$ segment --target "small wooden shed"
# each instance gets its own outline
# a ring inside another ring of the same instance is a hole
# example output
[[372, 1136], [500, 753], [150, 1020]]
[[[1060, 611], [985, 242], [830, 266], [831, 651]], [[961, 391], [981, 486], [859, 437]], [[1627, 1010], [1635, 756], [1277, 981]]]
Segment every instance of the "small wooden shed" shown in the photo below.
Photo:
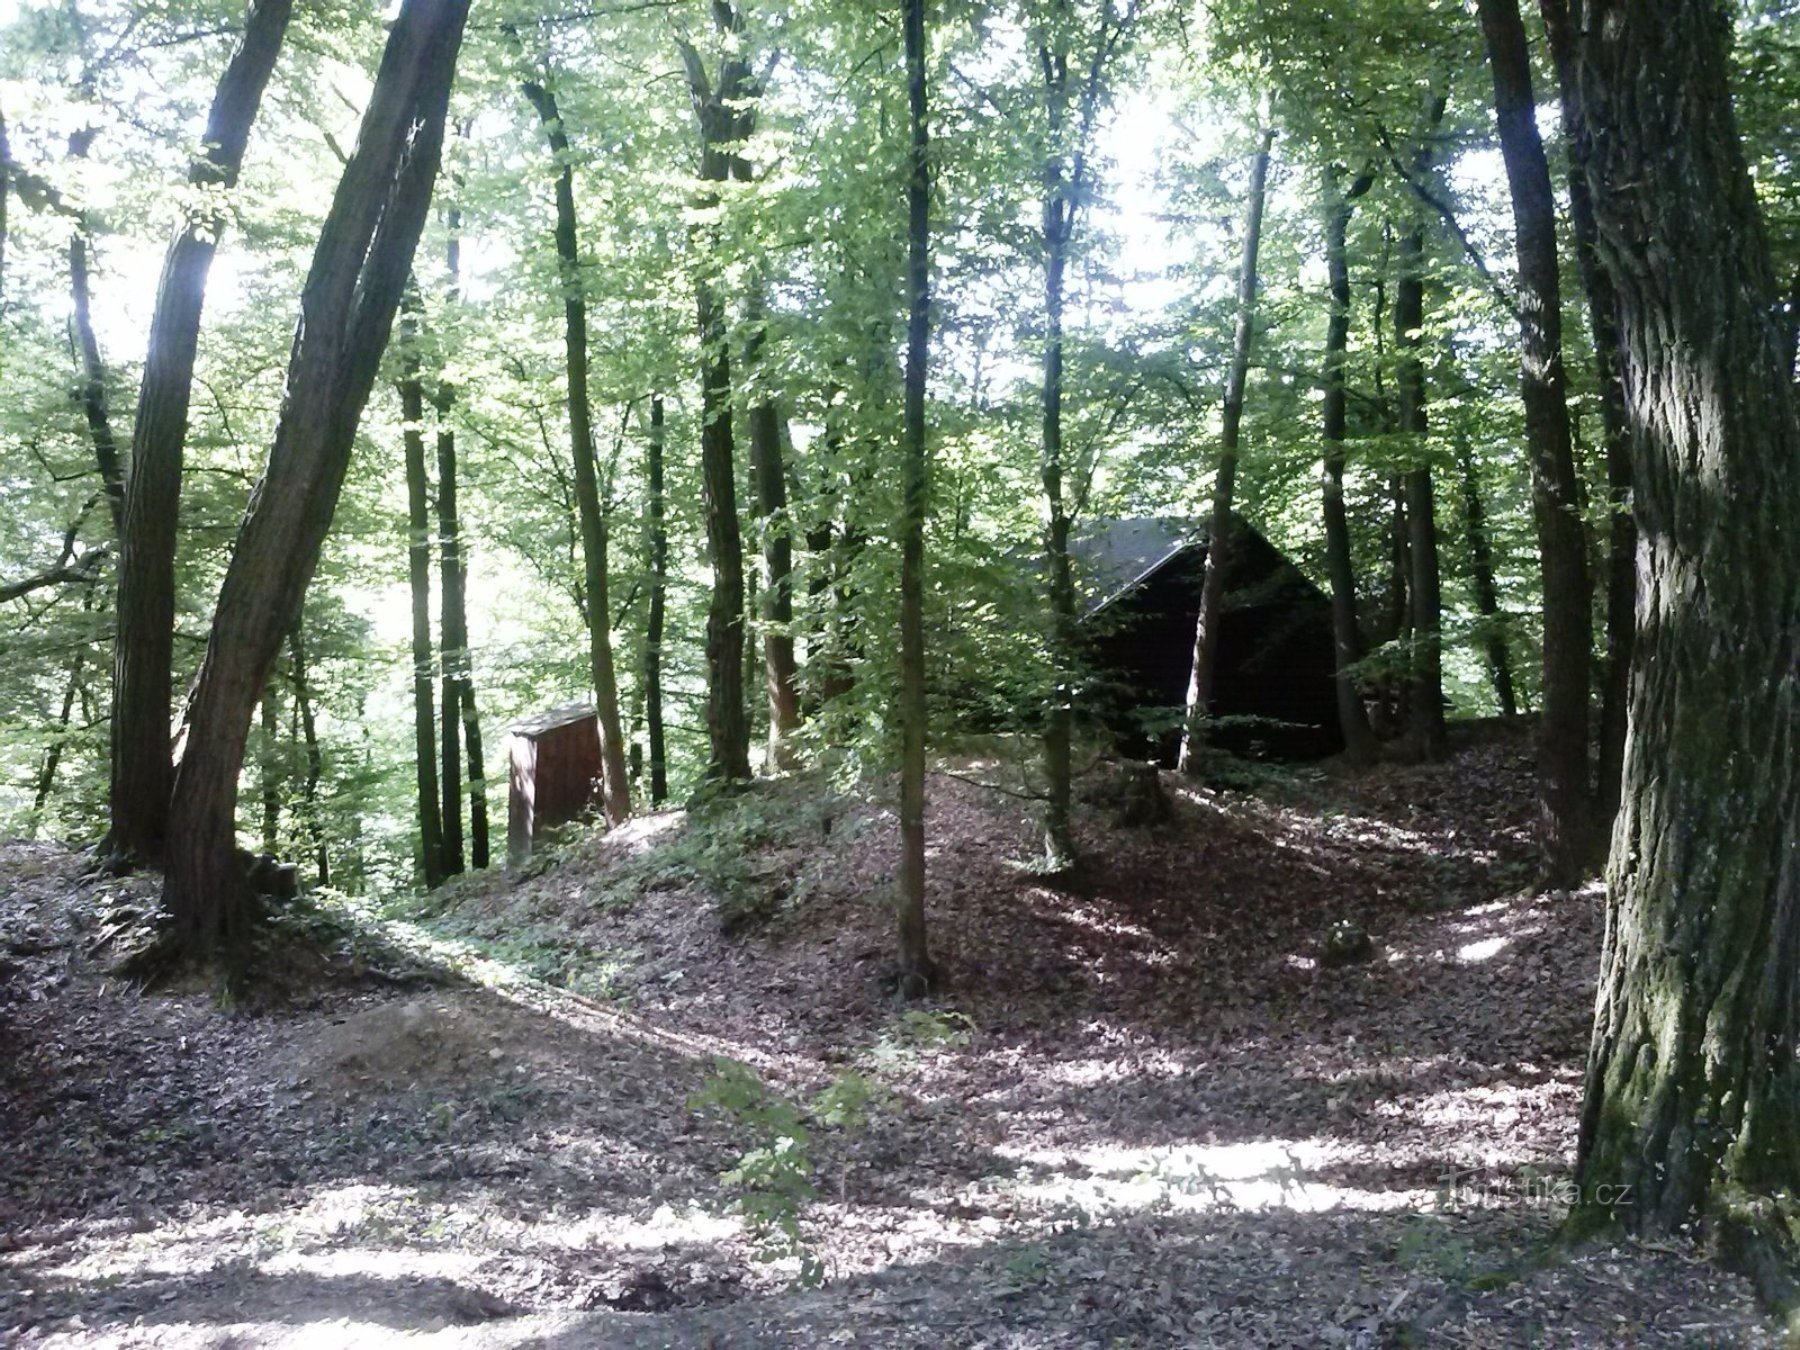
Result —
[[591, 704], [571, 704], [518, 721], [508, 728], [509, 791], [508, 864], [516, 867], [529, 859], [537, 833], [547, 827], [577, 819], [600, 800], [601, 755], [597, 715]]
[[[1208, 545], [1206, 522], [1187, 518], [1149, 517], [1098, 522], [1070, 541], [1083, 600], [1084, 653], [1091, 677], [1086, 706], [1113, 730], [1125, 753], [1172, 762], [1184, 709]], [[1234, 516], [1211, 714], [1222, 720], [1210, 737], [1213, 744], [1238, 752], [1288, 759], [1320, 758], [1343, 750], [1334, 686], [1335, 657], [1329, 599], [1285, 556], [1245, 521]]]

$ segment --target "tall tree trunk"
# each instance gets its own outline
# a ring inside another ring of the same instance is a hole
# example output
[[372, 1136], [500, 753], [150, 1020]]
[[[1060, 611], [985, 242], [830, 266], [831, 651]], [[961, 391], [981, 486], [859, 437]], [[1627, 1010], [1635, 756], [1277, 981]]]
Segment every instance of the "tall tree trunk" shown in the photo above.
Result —
[[1508, 641], [1501, 626], [1499, 601], [1493, 561], [1492, 540], [1473, 452], [1465, 437], [1459, 440], [1457, 457], [1470, 559], [1470, 568], [1476, 592], [1477, 607], [1483, 622], [1482, 644], [1491, 682], [1502, 714], [1508, 718], [1516, 717], [1518, 710]]
[[[797, 758], [793, 738], [800, 724], [795, 647], [792, 629], [793, 528], [787, 502], [781, 418], [772, 397], [765, 392], [750, 407], [747, 414], [751, 462], [762, 534], [763, 575], [761, 615], [763, 626], [763, 663], [768, 712], [768, 744], [770, 765], [778, 769], [792, 768]], [[761, 356], [766, 336], [759, 326], [746, 345], [746, 365], [753, 368]], [[753, 322], [762, 322], [761, 297], [753, 297]]]
[[1183, 774], [1193, 769], [1206, 737], [1206, 719], [1210, 714], [1226, 578], [1234, 535], [1233, 510], [1241, 424], [1254, 331], [1258, 257], [1268, 171], [1274, 134], [1273, 129], [1264, 128], [1253, 160], [1239, 279], [1233, 353], [1223, 405], [1220, 449], [1216, 470], [1201, 598], [1193, 645], [1183, 727], [1177, 766]]
[[323, 774], [323, 754], [317, 731], [304, 638], [304, 616], [295, 624], [289, 635], [289, 649], [293, 675], [295, 714], [299, 722], [305, 753], [306, 773], [302, 788], [302, 803], [305, 827], [314, 852], [317, 884], [322, 887], [331, 884], [328, 847], [319, 799], [319, 787]]
[[1683, 1232], [1698, 1221], [1779, 1307], [1794, 1312], [1800, 1173], [1800, 705], [1800, 554], [1792, 540], [1800, 509], [1800, 422], [1777, 313], [1778, 288], [1755, 192], [1739, 143], [1728, 84], [1729, 12], [1710, 0], [1587, 0], [1577, 9], [1577, 79], [1589, 126], [1587, 175], [1595, 196], [1601, 247], [1618, 292], [1627, 402], [1634, 438], [1641, 586], [1624, 793], [1608, 880], [1608, 920], [1576, 1164], [1582, 1219], [1614, 1221], [1636, 1231]]
[[[1400, 237], [1393, 308], [1397, 358], [1398, 431], [1409, 439], [1413, 463], [1403, 477], [1408, 537], [1412, 673], [1407, 700], [1408, 738], [1412, 752], [1421, 759], [1437, 759], [1444, 753], [1446, 737], [1443, 702], [1441, 627], [1441, 591], [1432, 463], [1426, 438], [1429, 428], [1425, 367], [1422, 359], [1425, 256], [1425, 226], [1416, 223]], [[1428, 98], [1422, 138], [1411, 169], [1414, 181], [1424, 181], [1435, 159], [1433, 139], [1443, 117], [1447, 100], [1435, 93]]]
[[[440, 788], [442, 804], [441, 864], [446, 877], [464, 872], [464, 842], [461, 799], [464, 788], [462, 747], [467, 733], [466, 720], [473, 717], [472, 661], [468, 645], [466, 609], [466, 570], [463, 564], [458, 505], [456, 433], [452, 418], [458, 394], [455, 384], [440, 374], [432, 401], [437, 420], [435, 444], [439, 482], [437, 503], [440, 581]], [[446, 299], [453, 308], [460, 300], [462, 211], [454, 203], [445, 211], [445, 260], [448, 277]], [[470, 790], [471, 817], [485, 809], [485, 795], [478, 797]], [[465, 118], [455, 127], [456, 138], [466, 140], [471, 126]], [[470, 761], [470, 780], [480, 778], [480, 764]], [[462, 177], [453, 173], [451, 182], [460, 192]]]
[[1044, 540], [1050, 614], [1050, 654], [1053, 670], [1043, 745], [1047, 799], [1044, 820], [1044, 866], [1052, 873], [1070, 869], [1077, 860], [1072, 831], [1072, 755], [1076, 603], [1069, 539], [1071, 525], [1065, 500], [1062, 410], [1064, 391], [1064, 318], [1066, 273], [1076, 206], [1061, 154], [1068, 106], [1066, 54], [1039, 50], [1046, 81], [1046, 111], [1052, 151], [1044, 166], [1042, 219], [1046, 331], [1043, 363], [1040, 472], [1047, 510]]
[[648, 551], [649, 595], [644, 656], [644, 689], [651, 799], [658, 806], [668, 797], [667, 760], [663, 704], [662, 669], [662, 645], [664, 640], [668, 555], [664, 474], [665, 413], [663, 396], [653, 395], [647, 454], [648, 498]]
[[1577, 884], [1592, 860], [1589, 754], [1590, 667], [1593, 644], [1590, 583], [1566, 393], [1555, 204], [1547, 161], [1537, 128], [1527, 40], [1517, 0], [1477, 0], [1495, 91], [1496, 120], [1512, 199], [1518, 267], [1517, 303], [1521, 341], [1521, 388], [1531, 460], [1544, 615], [1542, 698], [1538, 743], [1539, 829], [1546, 882], [1559, 888]]
[[557, 164], [555, 237], [564, 301], [567, 397], [575, 487], [584, 559], [590, 666], [600, 735], [602, 799], [609, 824], [620, 824], [631, 815], [630, 793], [611, 640], [611, 615], [608, 591], [607, 524], [599, 493], [588, 384], [587, 320], [584, 281], [581, 273], [569, 143], [553, 93], [537, 83], [525, 82], [522, 90], [539, 115]]
[[925, 411], [930, 309], [929, 202], [930, 195], [925, 22], [925, 0], [904, 0], [903, 26], [909, 109], [910, 151], [906, 196], [908, 208], [908, 313], [901, 468], [900, 680], [901, 768], [900, 815], [900, 884], [897, 905], [899, 983], [902, 994], [915, 997], [928, 991], [936, 972], [927, 947], [925, 907], [926, 862], [925, 839], [927, 710], [923, 610], [924, 586], [924, 530], [928, 492]]
[[1355, 202], [1372, 186], [1373, 173], [1363, 172], [1345, 193], [1339, 190], [1336, 168], [1325, 175], [1325, 239], [1329, 294], [1329, 309], [1324, 365], [1322, 497], [1333, 623], [1337, 707], [1348, 759], [1354, 763], [1371, 763], [1380, 752], [1352, 668], [1361, 656], [1352, 544], [1343, 495], [1347, 417], [1346, 369], [1351, 300], [1347, 237]]
[[237, 788], [250, 719], [280, 643], [296, 621], [341, 489], [360, 419], [407, 279], [435, 180], [450, 84], [469, 0], [401, 0], [357, 139], [326, 218], [304, 288], [282, 405], [267, 468], [244, 519], [221, 589], [192, 705], [186, 750], [174, 777], [164, 898], [174, 922], [171, 946], [156, 956], [201, 959], [235, 955], [250, 918], [247, 881], [234, 855]]
[[274, 683], [264, 686], [261, 698], [261, 742], [259, 746], [258, 763], [262, 812], [260, 843], [263, 854], [273, 858], [278, 853], [281, 799], [280, 786], [280, 723]]
[[[703, 275], [696, 282], [696, 317], [701, 349], [701, 442], [702, 496], [712, 580], [706, 627], [708, 761], [704, 777], [710, 782], [748, 780], [750, 728], [744, 690], [745, 610], [742, 543], [736, 490], [728, 316], [711, 279]], [[715, 79], [709, 78], [696, 48], [684, 40], [679, 43], [701, 142], [700, 180], [704, 183], [750, 180], [750, 166], [737, 149], [753, 130], [757, 83], [744, 57], [742, 18], [727, 0], [714, 0], [713, 17], [726, 50]], [[717, 192], [706, 188], [699, 199], [703, 205], [717, 204]]]
[[1575, 41], [1565, 0], [1542, 0], [1541, 9], [1558, 78], [1563, 121], [1570, 160], [1570, 218], [1576, 242], [1576, 255], [1586, 297], [1599, 391], [1609, 496], [1605, 610], [1605, 665], [1596, 786], [1593, 803], [1595, 840], [1604, 842], [1619, 806], [1627, 728], [1637, 588], [1637, 540], [1631, 505], [1632, 487], [1631, 438], [1622, 379], [1617, 295], [1606, 262], [1601, 258], [1593, 197], [1585, 172], [1589, 132], [1573, 67]]
[[408, 502], [408, 570], [411, 601], [411, 645], [415, 740], [416, 802], [420, 852], [420, 873], [427, 887], [434, 888], [445, 880], [435, 732], [434, 661], [430, 617], [431, 536], [423, 429], [424, 404], [418, 350], [419, 330], [416, 295], [409, 294], [401, 319], [402, 374], [399, 389], [402, 405], [404, 460]]
[[148, 350], [139, 393], [121, 512], [111, 726], [110, 829], [107, 847], [116, 865], [161, 860], [174, 770], [171, 757], [172, 649], [175, 613], [175, 560], [185, 441], [198, 339], [210, 267], [227, 217], [222, 198], [236, 183], [245, 148], [291, 17], [292, 0], [253, 0], [246, 13], [244, 36], [217, 85], [201, 147], [186, 173], [191, 196], [199, 200], [177, 228], [166, 254], [152, 317]]
[[77, 644], [70, 660], [63, 695], [52, 738], [46, 749], [34, 787], [30, 835], [35, 837], [53, 790], [68, 737], [75, 703], [83, 682], [88, 649], [85, 641]]

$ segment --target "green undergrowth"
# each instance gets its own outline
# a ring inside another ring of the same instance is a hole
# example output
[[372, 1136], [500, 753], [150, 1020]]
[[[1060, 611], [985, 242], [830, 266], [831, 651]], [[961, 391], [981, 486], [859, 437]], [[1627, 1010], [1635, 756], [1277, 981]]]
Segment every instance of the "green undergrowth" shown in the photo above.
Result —
[[593, 997], [615, 998], [622, 977], [644, 954], [630, 948], [600, 951], [582, 931], [604, 916], [628, 912], [663, 894], [684, 894], [710, 907], [723, 933], [734, 936], [767, 927], [801, 910], [828, 891], [842, 847], [861, 834], [872, 816], [856, 798], [836, 788], [824, 774], [812, 773], [759, 782], [696, 799], [687, 809], [643, 817], [610, 834], [596, 823], [569, 825], [547, 835], [525, 867], [457, 878], [429, 893], [404, 897], [393, 906], [392, 914], [539, 980]]

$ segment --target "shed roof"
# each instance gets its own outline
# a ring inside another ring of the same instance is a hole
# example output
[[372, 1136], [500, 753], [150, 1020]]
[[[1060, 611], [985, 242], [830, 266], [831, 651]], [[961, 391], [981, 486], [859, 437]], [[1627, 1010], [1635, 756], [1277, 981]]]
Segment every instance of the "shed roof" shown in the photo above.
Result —
[[1083, 599], [1083, 615], [1090, 618], [1127, 593], [1178, 556], [1195, 547], [1205, 547], [1206, 522], [1192, 517], [1158, 516], [1094, 522], [1071, 539], [1070, 552], [1076, 563]]

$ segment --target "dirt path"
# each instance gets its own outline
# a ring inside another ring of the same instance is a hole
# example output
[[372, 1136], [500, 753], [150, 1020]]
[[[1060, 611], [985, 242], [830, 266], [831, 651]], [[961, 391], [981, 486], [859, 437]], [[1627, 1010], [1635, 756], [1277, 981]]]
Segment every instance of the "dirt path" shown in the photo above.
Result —
[[[878, 805], [788, 803], [734, 840], [743, 856], [674, 855], [678, 818], [644, 821], [530, 879], [464, 881], [440, 899], [428, 933], [470, 982], [437, 986], [356, 979], [322, 985], [309, 1007], [225, 1017], [203, 995], [142, 999], [103, 980], [87, 945], [143, 885], [80, 886], [72, 855], [37, 845], [0, 849], [0, 1157], [0, 1334], [22, 1345], [687, 1345], [1775, 1345], [1742, 1286], [1673, 1247], [1554, 1251], [1598, 946], [1598, 896], [1529, 894], [1526, 764], [1505, 740], [1469, 748], [1453, 764], [1340, 783], [1300, 780], [1262, 794], [1183, 789], [1171, 825], [1115, 832], [1089, 811], [1090, 870], [1078, 891], [1048, 888], [1008, 861], [1031, 851], [1016, 801], [949, 778], [935, 784], [933, 936], [951, 983], [927, 1015], [899, 1010], [879, 985], [891, 830]], [[721, 1056], [744, 1062], [792, 1101], [848, 1080], [877, 1095], [854, 1130], [809, 1120], [812, 1186], [801, 1234], [827, 1283], [801, 1289], [794, 1264], [758, 1262], [720, 1176], [768, 1134], [689, 1106]], [[708, 891], [725, 869], [784, 898], [773, 922], [726, 939]], [[1372, 959], [1337, 968], [1320, 963], [1320, 935], [1350, 919], [1374, 938]]]

